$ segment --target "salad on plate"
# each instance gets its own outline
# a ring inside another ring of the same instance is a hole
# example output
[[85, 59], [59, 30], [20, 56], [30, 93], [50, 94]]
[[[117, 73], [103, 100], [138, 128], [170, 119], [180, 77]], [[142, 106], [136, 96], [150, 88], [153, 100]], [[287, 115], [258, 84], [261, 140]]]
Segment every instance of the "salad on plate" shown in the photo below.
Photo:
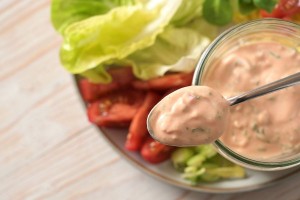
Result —
[[224, 179], [241, 178], [246, 178], [245, 169], [228, 161], [217, 153], [211, 145], [203, 145], [186, 148], [178, 148], [162, 144], [150, 138], [146, 125], [146, 119], [152, 107], [166, 95], [182, 87], [191, 85], [194, 69], [201, 53], [219, 33], [222, 28], [241, 22], [264, 17], [274, 17], [297, 22], [300, 17], [300, 0], [153, 0], [52, 0], [51, 11], [52, 24], [63, 39], [60, 51], [60, 59], [63, 66], [67, 71], [80, 77], [79, 84], [82, 97], [87, 104], [87, 114], [89, 121], [100, 127], [122, 128], [128, 130], [126, 140], [124, 144], [127, 151], [134, 151], [141, 155], [143, 159], [152, 164], [157, 164], [171, 159], [173, 167], [181, 173], [183, 178], [194, 184], [201, 182], [211, 182]]

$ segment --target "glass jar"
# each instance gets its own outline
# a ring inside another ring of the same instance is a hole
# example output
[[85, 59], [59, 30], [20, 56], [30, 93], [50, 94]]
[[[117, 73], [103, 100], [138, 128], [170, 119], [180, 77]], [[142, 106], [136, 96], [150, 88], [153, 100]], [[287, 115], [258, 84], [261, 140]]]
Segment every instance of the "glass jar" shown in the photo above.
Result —
[[[217, 83], [213, 86], [226, 84], [226, 82], [222, 82], [219, 78], [214, 79], [212, 74], [219, 66], [217, 63], [221, 60], [229, 57], [230, 53], [234, 51], [239, 47], [249, 45], [258, 45], [262, 43], [276, 43], [295, 50], [300, 57], [300, 26], [294, 23], [277, 19], [263, 19], [252, 21], [242, 24], [233, 27], [224, 32], [212, 42], [202, 54], [197, 65], [194, 75], [193, 81], [193, 85], [207, 85], [213, 87], [209, 84], [213, 81]], [[260, 157], [259, 151], [255, 158], [239, 152], [235, 148], [231, 148], [226, 142], [222, 140], [222, 137], [214, 142], [214, 145], [220, 154], [232, 161], [245, 167], [252, 169], [266, 171], [270, 171], [286, 169], [300, 164], [300, 131], [298, 135], [299, 144], [299, 148], [291, 152], [282, 154], [275, 157]], [[238, 83], [243, 84], [248, 82], [255, 77], [249, 77], [243, 75], [244, 79], [239, 80], [236, 86], [231, 86], [237, 88]], [[234, 71], [227, 70], [222, 76], [233, 76]], [[233, 96], [245, 91], [236, 90], [236, 93], [232, 93], [229, 95]], [[225, 95], [222, 90], [218, 90], [226, 97], [230, 97]], [[289, 63], [286, 63], [286, 66], [281, 66], [288, 68]], [[272, 124], [273, 128], [276, 128], [276, 124]], [[249, 52], [254, 56], [255, 52]], [[248, 116], [240, 116], [247, 119]], [[250, 136], [254, 138], [258, 136]], [[210, 81], [206, 78], [209, 77]], [[214, 89], [219, 89], [214, 87]]]

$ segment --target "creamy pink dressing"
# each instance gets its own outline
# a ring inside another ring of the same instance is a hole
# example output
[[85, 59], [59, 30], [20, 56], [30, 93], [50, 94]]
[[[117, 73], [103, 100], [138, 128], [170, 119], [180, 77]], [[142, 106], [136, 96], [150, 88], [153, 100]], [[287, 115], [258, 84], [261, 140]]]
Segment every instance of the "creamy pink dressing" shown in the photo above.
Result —
[[[254, 159], [265, 160], [273, 158], [278, 158], [278, 162], [283, 156], [287, 156], [294, 151], [300, 152], [300, 86], [294, 86], [277, 92], [230, 107], [231, 114], [229, 124], [220, 139], [224, 144], [240, 154]], [[242, 45], [237, 48], [222, 58], [216, 59], [214, 63], [210, 66], [209, 71], [205, 72], [202, 84], [207, 85], [217, 90], [226, 97], [230, 97], [266, 84], [289, 75], [300, 71], [300, 54], [296, 49], [290, 48], [274, 42], [267, 42], [265, 43]]]
[[175, 91], [164, 98], [157, 105], [151, 114], [150, 126], [152, 130], [150, 131], [154, 136], [154, 138], [159, 140], [160, 142], [171, 145], [179, 146], [200, 145], [198, 144], [210, 143], [218, 139], [224, 130], [227, 124], [227, 119], [229, 119], [229, 103], [225, 100], [221, 94], [211, 88], [204, 86], [189, 86]]

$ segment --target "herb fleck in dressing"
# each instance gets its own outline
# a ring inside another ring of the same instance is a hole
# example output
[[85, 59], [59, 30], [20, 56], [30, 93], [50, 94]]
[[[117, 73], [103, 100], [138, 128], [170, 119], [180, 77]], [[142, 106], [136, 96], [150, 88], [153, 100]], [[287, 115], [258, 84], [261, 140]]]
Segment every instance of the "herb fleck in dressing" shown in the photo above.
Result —
[[[299, 104], [300, 100], [300, 86], [295, 86], [262, 97], [245, 102], [236, 106], [230, 107], [231, 114], [229, 124], [220, 139], [224, 144], [243, 156], [261, 160], [288, 154], [294, 151], [300, 151], [300, 108]], [[239, 46], [224, 57], [213, 63], [209, 70], [204, 76], [203, 84], [218, 90], [226, 97], [230, 97], [266, 84], [292, 74], [300, 71], [300, 53], [296, 50], [274, 42], [266, 42], [257, 44], [244, 44]], [[238, 61], [239, 65], [235, 65]]]
[[216, 91], [206, 86], [191, 86], [182, 88], [172, 93], [163, 99], [157, 106], [155, 110], [151, 115], [151, 119], [150, 124], [152, 128], [152, 131], [156, 139], [163, 143], [176, 146], [186, 146], [210, 143], [219, 138], [228, 123], [229, 113], [229, 103], [223, 97], [223, 96]]

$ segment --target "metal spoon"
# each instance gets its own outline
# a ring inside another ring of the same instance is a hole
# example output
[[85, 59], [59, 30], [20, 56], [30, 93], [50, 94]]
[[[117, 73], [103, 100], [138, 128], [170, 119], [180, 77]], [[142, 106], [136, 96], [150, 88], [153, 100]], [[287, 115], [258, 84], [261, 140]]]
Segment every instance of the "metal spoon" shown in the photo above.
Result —
[[245, 101], [258, 97], [265, 95], [272, 92], [286, 88], [292, 86], [296, 85], [300, 83], [300, 72], [294, 74], [278, 80], [265, 85], [261, 86], [257, 88], [246, 92], [237, 96], [232, 97], [227, 99], [230, 103], [231, 106], [234, 105], [238, 104]]
[[[300, 83], [300, 72], [294, 74], [278, 80], [252, 90], [248, 91], [237, 96], [231, 97], [226, 99], [229, 103], [230, 106], [232, 106], [249, 100], [255, 98], [265, 95], [272, 92], [296, 85]], [[147, 120], [147, 128], [150, 134], [153, 138], [157, 140], [153, 131], [150, 124], [152, 113], [160, 106], [157, 106], [159, 103], [155, 106], [154, 106], [148, 115]]]

